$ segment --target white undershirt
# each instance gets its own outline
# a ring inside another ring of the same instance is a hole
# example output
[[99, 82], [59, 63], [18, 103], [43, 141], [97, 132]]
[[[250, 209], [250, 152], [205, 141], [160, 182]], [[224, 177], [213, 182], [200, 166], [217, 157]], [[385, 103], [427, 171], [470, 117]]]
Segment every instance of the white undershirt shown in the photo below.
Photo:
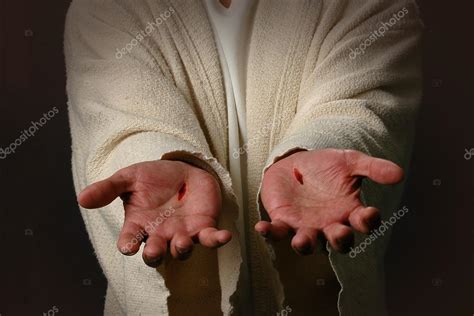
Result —
[[[223, 73], [226, 96], [228, 118], [229, 152], [229, 170], [233, 183], [233, 187], [239, 203], [239, 213], [238, 228], [240, 232], [240, 241], [242, 249], [243, 262], [246, 263], [246, 230], [244, 222], [244, 212], [246, 208], [246, 185], [245, 154], [242, 156], [242, 146], [247, 143], [247, 137], [245, 103], [246, 71], [247, 59], [253, 13], [253, 7], [258, 2], [251, 0], [233, 0], [229, 8], [225, 8], [216, 0], [208, 0], [205, 2], [210, 21], [213, 28]], [[245, 293], [250, 293], [243, 288], [241, 307], [249, 306], [250, 297], [246, 297]], [[243, 283], [248, 285], [248, 267], [244, 263], [242, 273]]]

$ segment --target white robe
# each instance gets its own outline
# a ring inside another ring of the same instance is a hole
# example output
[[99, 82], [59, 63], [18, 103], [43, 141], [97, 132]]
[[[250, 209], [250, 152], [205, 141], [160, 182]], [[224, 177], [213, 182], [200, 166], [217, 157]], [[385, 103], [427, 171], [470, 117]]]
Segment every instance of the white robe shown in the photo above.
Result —
[[246, 175], [244, 168], [246, 163], [245, 156], [240, 153], [242, 147], [247, 141], [245, 105], [246, 65], [253, 12], [256, 2], [248, 0], [233, 1], [230, 8], [223, 7], [218, 1], [208, 0], [206, 4], [207, 13], [213, 27], [224, 79], [227, 107], [229, 139], [229, 172], [232, 179], [234, 191], [239, 205], [239, 212], [238, 227], [240, 234], [239, 239], [241, 246], [243, 263], [241, 271], [243, 283], [241, 290], [241, 306], [248, 306], [251, 299], [250, 292], [246, 287], [250, 286], [248, 278], [249, 269], [246, 263], [246, 246], [244, 213], [247, 205], [243, 195], [247, 196]]

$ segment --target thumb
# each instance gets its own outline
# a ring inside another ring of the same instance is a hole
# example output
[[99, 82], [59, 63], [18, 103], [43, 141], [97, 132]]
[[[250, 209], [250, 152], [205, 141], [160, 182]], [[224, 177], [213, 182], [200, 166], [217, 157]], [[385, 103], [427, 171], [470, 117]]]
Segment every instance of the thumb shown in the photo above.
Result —
[[403, 169], [393, 162], [383, 159], [371, 157], [359, 151], [347, 150], [344, 151], [346, 158], [347, 164], [352, 168], [352, 176], [362, 176], [367, 177], [376, 182], [382, 184], [395, 184], [399, 182], [403, 179], [404, 175]]
[[92, 184], [88, 186], [79, 194], [78, 199], [79, 204], [84, 208], [91, 209], [103, 207], [109, 204], [124, 193], [130, 192], [133, 184], [133, 179], [130, 174], [130, 172], [123, 172], [127, 169], [123, 169], [106, 179]]

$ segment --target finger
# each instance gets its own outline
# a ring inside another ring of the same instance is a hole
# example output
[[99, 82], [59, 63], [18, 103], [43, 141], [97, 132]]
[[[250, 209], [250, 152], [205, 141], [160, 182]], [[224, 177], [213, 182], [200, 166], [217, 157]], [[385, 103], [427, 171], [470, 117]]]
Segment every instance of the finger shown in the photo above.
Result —
[[151, 234], [147, 239], [146, 244], [143, 251], [142, 257], [145, 263], [146, 264], [151, 267], [158, 267], [162, 262], [166, 254], [167, 248], [167, 243], [166, 239], [156, 234]]
[[144, 231], [141, 226], [133, 222], [129, 221], [125, 221], [125, 222], [120, 233], [119, 238], [117, 242], [117, 246], [120, 252], [125, 255], [133, 255], [137, 253], [139, 249], [141, 244], [145, 237]]
[[317, 230], [315, 229], [307, 228], [303, 227], [298, 229], [295, 236], [292, 239], [291, 246], [298, 254], [302, 255], [306, 255], [313, 254], [316, 248], [317, 244]]
[[271, 222], [263, 221], [258, 222], [255, 226], [255, 230], [263, 236], [267, 238], [271, 238], [273, 240], [278, 241], [288, 237], [291, 227], [283, 221], [277, 220]]
[[184, 260], [188, 258], [191, 254], [193, 247], [194, 243], [190, 237], [182, 233], [175, 233], [171, 241], [170, 247], [170, 251], [174, 259]]
[[375, 229], [380, 223], [380, 215], [378, 209], [373, 207], [369, 207], [359, 206], [350, 214], [349, 218], [349, 222], [352, 227], [356, 230], [362, 233], [367, 234], [373, 229]]
[[133, 176], [130, 168], [126, 168], [119, 171], [110, 177], [106, 179], [92, 184], [87, 187], [79, 194], [78, 201], [81, 206], [88, 209], [99, 208], [107, 205], [121, 195], [129, 191], [133, 183]]
[[367, 177], [376, 182], [382, 184], [394, 184], [400, 182], [403, 178], [403, 169], [394, 163], [390, 161], [378, 158], [371, 157], [359, 151], [347, 150], [344, 151], [348, 165], [352, 167], [352, 176], [362, 176]]
[[230, 231], [224, 230], [219, 230], [213, 227], [209, 227], [204, 229], [199, 232], [198, 237], [199, 243], [206, 247], [212, 248], [216, 248], [221, 246], [227, 243], [232, 239], [232, 235]]
[[322, 229], [326, 237], [326, 238], [333, 249], [339, 252], [344, 253], [348, 252], [350, 247], [352, 246], [354, 241], [354, 237], [352, 229], [345, 225], [338, 223], [334, 223]]

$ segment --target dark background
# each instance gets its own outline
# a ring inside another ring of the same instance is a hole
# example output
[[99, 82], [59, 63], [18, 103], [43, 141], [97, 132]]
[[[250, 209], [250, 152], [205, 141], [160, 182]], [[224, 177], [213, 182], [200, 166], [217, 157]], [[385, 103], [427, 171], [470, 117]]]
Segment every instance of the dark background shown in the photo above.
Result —
[[[70, 138], [68, 126], [65, 90], [65, 76], [62, 40], [65, 14], [70, 0], [37, 1], [29, 0], [0, 0], [0, 147], [6, 147], [44, 113], [56, 106], [60, 112], [32, 138], [21, 145], [17, 152], [0, 161], [0, 246], [0, 315], [42, 315], [57, 306], [59, 315], [100, 315], [103, 310], [106, 282], [94, 255], [75, 201], [70, 166]], [[387, 259], [387, 296], [390, 315], [473, 315], [473, 299], [472, 228], [474, 159], [464, 159], [465, 149], [474, 148], [473, 107], [473, 1], [443, 1], [419, 0], [426, 27], [424, 42], [424, 100], [419, 119], [412, 168], [403, 204], [411, 211], [392, 228], [394, 233]]]

